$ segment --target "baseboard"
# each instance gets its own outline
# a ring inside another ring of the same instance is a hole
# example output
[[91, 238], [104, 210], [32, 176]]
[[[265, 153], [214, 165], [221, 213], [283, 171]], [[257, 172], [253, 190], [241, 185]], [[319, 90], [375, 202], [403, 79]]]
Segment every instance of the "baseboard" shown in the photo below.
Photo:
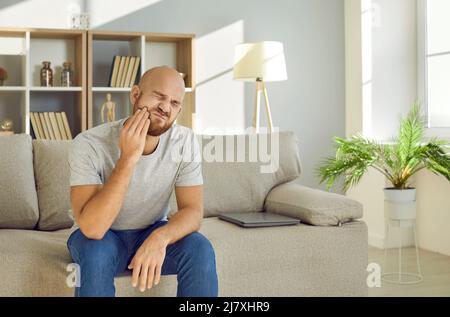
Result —
[[380, 235], [377, 235], [369, 234], [368, 238], [368, 242], [369, 246], [375, 247], [380, 249], [384, 249], [385, 241], [385, 237]]

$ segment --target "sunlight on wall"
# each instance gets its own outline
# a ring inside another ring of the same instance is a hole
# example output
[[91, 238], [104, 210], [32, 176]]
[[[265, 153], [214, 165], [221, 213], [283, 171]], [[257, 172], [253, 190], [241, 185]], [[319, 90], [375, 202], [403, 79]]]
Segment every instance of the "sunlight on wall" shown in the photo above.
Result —
[[428, 72], [427, 76], [428, 80], [427, 85], [429, 123], [431, 127], [440, 128], [448, 128], [450, 125], [450, 95], [448, 91], [450, 80], [448, 75], [450, 71], [450, 45], [448, 40], [448, 36], [450, 29], [450, 25], [448, 17], [450, 10], [450, 1], [446, 0], [435, 0], [433, 1], [428, 1], [426, 10], [427, 32], [427, 47], [426, 51], [427, 55], [427, 68]]
[[197, 128], [201, 133], [211, 134], [215, 132], [228, 134], [237, 133], [242, 133], [245, 128], [245, 106], [244, 83], [232, 80], [232, 74], [234, 58], [234, 49], [235, 45], [244, 42], [244, 22], [241, 20], [196, 39], [196, 61], [197, 69], [196, 90], [197, 118], [202, 118], [202, 122], [197, 122]]
[[90, 13], [90, 20], [91, 28], [94, 28], [98, 26], [115, 20], [130, 14], [139, 10], [145, 7], [158, 3], [163, 0], [135, 0], [131, 1], [113, 0], [87, 0], [86, 3], [86, 11]]
[[362, 114], [363, 118], [362, 133], [368, 137], [372, 137], [372, 61], [373, 63], [372, 54], [372, 21], [373, 17], [372, 4], [372, 0], [361, 0], [361, 31], [362, 37], [361, 41], [362, 45], [362, 97], [363, 101]]

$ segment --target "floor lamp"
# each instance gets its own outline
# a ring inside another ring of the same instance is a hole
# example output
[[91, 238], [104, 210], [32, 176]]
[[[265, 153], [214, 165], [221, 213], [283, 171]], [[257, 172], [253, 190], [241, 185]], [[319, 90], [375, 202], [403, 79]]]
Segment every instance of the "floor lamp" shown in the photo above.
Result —
[[233, 74], [233, 79], [238, 80], [256, 82], [256, 87], [253, 120], [253, 126], [256, 133], [259, 133], [260, 121], [260, 114], [261, 94], [264, 94], [269, 133], [273, 132], [273, 124], [268, 96], [267, 91], [265, 86], [265, 82], [286, 80], [287, 76], [283, 44], [279, 42], [269, 41], [254, 43], [246, 43], [238, 44], [235, 48], [235, 54]]

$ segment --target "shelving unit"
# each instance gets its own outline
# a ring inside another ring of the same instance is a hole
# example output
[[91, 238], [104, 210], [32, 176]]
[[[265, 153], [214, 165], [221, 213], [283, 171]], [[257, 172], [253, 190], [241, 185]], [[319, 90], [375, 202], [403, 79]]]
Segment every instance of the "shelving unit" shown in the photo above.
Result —
[[[129, 99], [130, 88], [118, 88], [108, 87], [111, 65], [114, 55], [137, 56], [141, 58], [138, 78], [147, 70], [155, 66], [168, 65], [186, 74], [185, 81], [186, 90], [182, 111], [177, 120], [177, 124], [192, 127], [195, 111], [194, 34], [185, 34], [99, 31], [44, 29], [36, 29], [0, 28], [0, 67], [4, 67], [8, 72], [9, 77], [4, 86], [0, 86], [0, 119], [9, 118], [13, 120], [14, 133], [31, 133], [30, 112], [39, 111], [62, 111], [66, 112], [73, 137], [84, 130], [102, 124], [100, 110], [107, 93], [111, 93], [113, 101], [117, 103], [116, 112], [116, 120], [131, 114], [132, 108]], [[75, 77], [74, 87], [60, 87], [60, 74], [64, 61], [71, 61]], [[39, 74], [43, 61], [50, 61], [53, 71], [54, 87], [41, 87]]]
[[[14, 133], [31, 133], [30, 122], [30, 111], [64, 111], [67, 115], [71, 131], [74, 136], [80, 132], [85, 130], [87, 126], [86, 111], [86, 70], [87, 66], [86, 51], [86, 32], [79, 30], [33, 29], [9, 29], [1, 28], [0, 33], [0, 66], [5, 68], [8, 72], [9, 77], [4, 86], [0, 86], [0, 118], [12, 118]], [[75, 87], [60, 87], [60, 76], [62, 65], [66, 61], [71, 61], [74, 72]], [[42, 66], [42, 61], [50, 61], [53, 72], [53, 81], [54, 87], [40, 87], [40, 70]]]
[[194, 65], [194, 56], [193, 47], [194, 35], [188, 34], [176, 34], [152, 33], [98, 31], [88, 31], [88, 60], [91, 61], [88, 66], [88, 128], [102, 123], [100, 110], [108, 92], [112, 95], [112, 99], [116, 104], [116, 119], [130, 115], [132, 111], [132, 106], [129, 100], [129, 93], [132, 88], [125, 88], [107, 87], [112, 62], [115, 55], [139, 56], [141, 58], [138, 78], [147, 70], [155, 66], [166, 65], [173, 67], [179, 71], [186, 74], [185, 81], [186, 90], [182, 112], [177, 119], [177, 123], [185, 126], [192, 127], [192, 116], [195, 112]]

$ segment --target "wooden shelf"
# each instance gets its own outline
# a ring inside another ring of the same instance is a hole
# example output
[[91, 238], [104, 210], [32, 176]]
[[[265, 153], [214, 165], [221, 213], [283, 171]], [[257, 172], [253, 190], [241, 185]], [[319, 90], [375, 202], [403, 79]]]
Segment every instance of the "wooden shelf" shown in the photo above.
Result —
[[26, 87], [22, 86], [0, 86], [0, 91], [26, 91]]
[[[92, 92], [130, 92], [132, 88], [128, 87], [92, 87]], [[192, 92], [193, 90], [193, 89], [189, 87], [185, 87], [185, 92]]]
[[0, 55], [5, 56], [26, 56], [26, 53], [22, 52], [12, 53], [13, 52], [9, 53], [10, 52], [1, 53], [1, 52], [0, 50]]
[[95, 92], [130, 92], [131, 90], [131, 88], [129, 87], [92, 87], [92, 91]]
[[53, 92], [76, 92], [80, 91], [80, 92], [84, 89], [81, 87], [45, 87], [35, 86], [30, 88], [30, 91], [34, 91]]

